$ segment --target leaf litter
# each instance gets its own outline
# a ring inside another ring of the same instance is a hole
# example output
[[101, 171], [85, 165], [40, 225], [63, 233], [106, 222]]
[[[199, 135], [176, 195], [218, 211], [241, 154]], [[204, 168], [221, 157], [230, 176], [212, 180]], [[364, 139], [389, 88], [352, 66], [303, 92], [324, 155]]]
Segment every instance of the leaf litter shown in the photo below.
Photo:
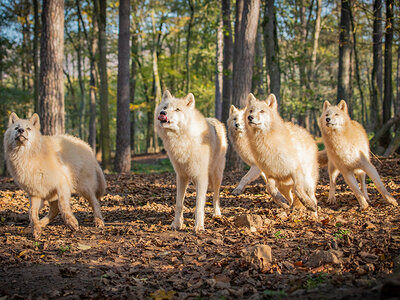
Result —
[[[294, 209], [286, 210], [276, 207], [260, 179], [249, 185], [243, 194], [235, 196], [230, 193], [247, 171], [226, 172], [221, 190], [222, 218], [212, 218], [212, 206], [206, 205], [205, 231], [196, 234], [192, 230], [194, 223], [195, 189], [190, 184], [185, 199], [185, 229], [174, 232], [168, 227], [173, 220], [176, 188], [174, 173], [115, 175], [106, 175], [108, 187], [101, 206], [106, 226], [100, 229], [93, 227], [91, 209], [85, 200], [74, 195], [71, 201], [72, 208], [80, 224], [79, 232], [70, 232], [59, 216], [45, 228], [39, 240], [35, 241], [29, 231], [28, 198], [9, 178], [0, 178], [0, 279], [0, 299], [35, 298], [92, 298], [185, 299], [214, 298], [280, 299], [288, 298], [373, 299], [378, 297], [383, 283], [387, 281], [392, 285], [384, 285], [383, 292], [389, 295], [393, 284], [400, 288], [400, 208], [386, 205], [372, 183], [368, 184], [371, 207], [360, 212], [356, 199], [340, 176], [338, 180], [337, 195], [338, 204], [330, 206], [326, 203], [329, 187], [329, 180], [326, 169], [322, 169], [316, 196], [320, 207], [318, 220], [312, 219], [308, 212]], [[400, 199], [400, 158], [392, 157], [375, 164], [385, 184], [396, 199]], [[211, 192], [206, 202], [211, 201]]]

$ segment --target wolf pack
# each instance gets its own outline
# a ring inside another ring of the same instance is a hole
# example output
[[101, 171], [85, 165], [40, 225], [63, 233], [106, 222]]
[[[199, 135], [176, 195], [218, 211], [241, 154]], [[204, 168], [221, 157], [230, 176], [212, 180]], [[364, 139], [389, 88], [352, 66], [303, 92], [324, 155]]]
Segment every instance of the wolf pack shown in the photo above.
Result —
[[[224, 124], [214, 118], [206, 118], [196, 109], [194, 95], [190, 93], [182, 98], [173, 97], [167, 89], [155, 111], [154, 122], [157, 132], [163, 143], [176, 174], [176, 195], [175, 216], [170, 228], [180, 230], [184, 225], [183, 215], [185, 194], [189, 183], [194, 183], [196, 190], [196, 199], [194, 232], [204, 230], [205, 207], [207, 190], [213, 190], [213, 213], [215, 217], [221, 216], [220, 193], [228, 146], [227, 133], [234, 149], [240, 157], [250, 168], [232, 192], [233, 196], [241, 194], [249, 183], [261, 176], [275, 204], [286, 209], [297, 208], [310, 210], [310, 218], [318, 218], [318, 204], [315, 196], [320, 167], [327, 165], [330, 181], [328, 205], [336, 203], [335, 193], [337, 176], [341, 173], [357, 199], [361, 210], [367, 209], [369, 199], [365, 180], [367, 174], [386, 202], [398, 206], [396, 199], [387, 191], [375, 167], [371, 164], [369, 142], [366, 132], [362, 125], [350, 118], [346, 102], [342, 100], [336, 105], [332, 105], [327, 101], [323, 102], [322, 113], [318, 121], [321, 131], [325, 149], [320, 152], [313, 137], [305, 128], [283, 120], [278, 111], [278, 103], [275, 95], [270, 94], [265, 101], [258, 100], [250, 93], [243, 108], [231, 106], [226, 130]], [[40, 132], [40, 119], [36, 113], [29, 119], [20, 119], [15, 113], [11, 113], [4, 139], [5, 156], [8, 170], [18, 185], [29, 194], [29, 211], [30, 225], [35, 240], [39, 237], [42, 229], [60, 213], [66, 225], [73, 230], [78, 230], [79, 224], [72, 211], [70, 203], [71, 193], [75, 192], [87, 199], [93, 210], [95, 227], [104, 227], [104, 221], [100, 208], [100, 201], [105, 192], [106, 182], [102, 171], [90, 146], [78, 138], [68, 135], [43, 136]], [[50, 205], [47, 215], [40, 219], [38, 214], [46, 201]]]

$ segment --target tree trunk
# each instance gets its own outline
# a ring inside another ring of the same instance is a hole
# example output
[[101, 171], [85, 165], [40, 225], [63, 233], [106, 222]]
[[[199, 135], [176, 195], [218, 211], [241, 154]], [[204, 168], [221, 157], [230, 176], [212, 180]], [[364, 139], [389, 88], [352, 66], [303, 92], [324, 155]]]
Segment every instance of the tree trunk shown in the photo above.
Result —
[[100, 84], [100, 94], [101, 136], [101, 142], [102, 158], [103, 168], [111, 170], [111, 160], [110, 137], [109, 119], [108, 104], [108, 81], [107, 77], [106, 36], [106, 0], [94, 0], [99, 2], [99, 10], [98, 21], [99, 31], [98, 29], [99, 37], [99, 62]]
[[40, 26], [39, 9], [39, 5], [40, 5], [38, 0], [33, 0], [34, 16], [34, 29], [33, 48], [33, 52], [34, 74], [34, 108], [35, 112], [39, 112], [39, 88], [38, 84], [39, 80], [39, 53], [40, 31]]
[[53, 1], [44, 0], [42, 11], [42, 28], [40, 58], [41, 63], [40, 65], [39, 88], [40, 105], [39, 109], [41, 121], [41, 129], [43, 134], [48, 135], [60, 134], [64, 133], [65, 112], [64, 111], [64, 85], [63, 76], [64, 22], [64, 0], [51, 0]]
[[190, 17], [188, 25], [187, 35], [186, 48], [186, 63], [185, 61], [186, 67], [186, 86], [185, 91], [186, 89], [186, 94], [189, 93], [190, 89], [190, 57], [191, 35], [191, 30], [193, 25], [194, 19], [194, 0], [188, 0], [188, 3], [190, 11]]
[[221, 0], [222, 7], [221, 8], [222, 13], [223, 25], [223, 67], [222, 100], [222, 120], [225, 124], [229, 116], [229, 111], [232, 101], [232, 76], [233, 66], [232, 59], [233, 53], [232, 30], [230, 14], [230, 0]]
[[348, 102], [349, 106], [349, 113], [352, 109], [351, 105], [350, 92], [350, 78], [351, 56], [350, 26], [350, 0], [341, 0], [341, 11], [339, 43], [339, 62], [338, 79], [337, 98], [337, 102], [344, 100]]
[[258, 30], [257, 33], [256, 43], [255, 50], [255, 58], [253, 82], [252, 83], [254, 94], [257, 96], [263, 96], [265, 93], [263, 86], [264, 78], [263, 69], [264, 71], [263, 64], [264, 59], [263, 50], [263, 46], [262, 35], [260, 30]]
[[275, 8], [274, 4], [274, 0], [268, 0], [265, 6], [265, 11], [264, 18], [265, 16], [264, 27], [264, 41], [265, 47], [266, 61], [269, 78], [269, 92], [275, 94], [276, 98], [278, 102], [278, 107], [281, 107], [280, 86], [280, 76], [279, 57], [276, 20]]
[[80, 16], [80, 1], [76, 0], [76, 4], [78, 15], [77, 23], [78, 35], [78, 41], [76, 44], [77, 57], [78, 69], [78, 78], [80, 90], [80, 97], [79, 120], [79, 137], [84, 140], [84, 129], [85, 125], [84, 122], [86, 103], [85, 86], [83, 77], [82, 72], [82, 47], [81, 45], [82, 41], [81, 34], [82, 36], [81, 28], [81, 24], [79, 14]]
[[[158, 46], [157, 37], [158, 33], [156, 31], [155, 25], [154, 10], [152, 10], [152, 14], [153, 36], [153, 40], [152, 59], [154, 86], [154, 102], [152, 114], [160, 103], [162, 95], [161, 88], [160, 78], [158, 68], [158, 59], [157, 50]], [[149, 120], [149, 124], [153, 130], [153, 142], [154, 152], [157, 153], [160, 151], [156, 129], [153, 123], [153, 117]]]
[[215, 90], [215, 118], [221, 121], [222, 119], [222, 102], [223, 80], [223, 23], [222, 16], [218, 16], [219, 24], [217, 31], [217, 40], [216, 55]]
[[309, 80], [310, 82], [314, 82], [314, 86], [316, 85], [315, 83], [317, 79], [317, 75], [315, 71], [316, 69], [317, 52], [318, 50], [319, 37], [321, 29], [321, 18], [322, 4], [322, 0], [317, 0], [316, 16], [314, 33], [313, 46], [311, 60], [311, 64], [309, 74]]
[[[382, 110], [383, 114], [383, 123], [386, 123], [391, 117], [391, 108], [393, 95], [392, 76], [392, 51], [393, 29], [393, 0], [386, 0], [386, 22], [385, 39], [384, 62], [384, 90]], [[390, 131], [388, 131], [379, 139], [379, 144], [386, 149], [389, 145], [391, 141]]]
[[[136, 19], [134, 17], [132, 21], [131, 46], [131, 53], [132, 61], [131, 59], [130, 86], [130, 93], [131, 103], [133, 106], [135, 99], [137, 71], [138, 49], [138, 39]], [[135, 153], [135, 110], [131, 110], [131, 152]], [[132, 6], [132, 15], [136, 15], [136, 1], [133, 1]]]
[[247, 97], [251, 90], [255, 49], [255, 44], [256, 40], [259, 14], [260, 0], [245, 0], [244, 3], [239, 35], [235, 37], [235, 44], [233, 70], [233, 88], [232, 101], [235, 106], [240, 107], [245, 107]]
[[373, 59], [372, 82], [372, 97], [371, 102], [370, 117], [371, 127], [375, 132], [379, 129], [382, 124], [382, 115], [381, 113], [383, 89], [382, 64], [382, 0], [374, 0], [373, 9], [373, 15], [374, 13], [373, 22]]
[[129, 173], [131, 169], [130, 128], [130, 113], [129, 109], [130, 99], [130, 87], [129, 83], [130, 77], [130, 48], [129, 44], [130, 36], [130, 0], [120, 0], [119, 13], [119, 25], [118, 48], [118, 62], [117, 97], [117, 126], [116, 149], [116, 153], [114, 163], [114, 168], [117, 173]]

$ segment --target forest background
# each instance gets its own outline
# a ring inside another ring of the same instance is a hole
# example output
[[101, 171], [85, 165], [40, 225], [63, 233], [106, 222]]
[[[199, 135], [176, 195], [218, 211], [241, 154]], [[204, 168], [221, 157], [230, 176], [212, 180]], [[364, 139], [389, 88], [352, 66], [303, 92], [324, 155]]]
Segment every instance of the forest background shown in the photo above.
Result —
[[[228, 116], [231, 103], [241, 108], [248, 93], [252, 92], [260, 99], [265, 99], [268, 93], [275, 93], [279, 102], [279, 110], [283, 118], [304, 126], [315, 136], [320, 136], [317, 122], [324, 100], [335, 103], [343, 99], [348, 102], [351, 116], [365, 126], [370, 134], [373, 151], [378, 154], [390, 155], [396, 151], [400, 143], [400, 76], [399, 1], [389, 0], [285, 0], [277, 1], [243, 0], [131, 1], [37, 0], [2, 0], [0, 7], [0, 134], [6, 130], [9, 112], [14, 111], [21, 117], [28, 117], [34, 112], [39, 112], [43, 131], [46, 135], [64, 132], [81, 137], [94, 148], [105, 169], [123, 172], [131, 171], [131, 157], [139, 154], [160, 152], [162, 147], [154, 132], [153, 113], [161, 98], [162, 91], [168, 89], [176, 96], [183, 96], [189, 92], [195, 94], [196, 106], [205, 116], [214, 116], [225, 122]], [[239, 166], [238, 157], [230, 151], [228, 161], [231, 167]]]

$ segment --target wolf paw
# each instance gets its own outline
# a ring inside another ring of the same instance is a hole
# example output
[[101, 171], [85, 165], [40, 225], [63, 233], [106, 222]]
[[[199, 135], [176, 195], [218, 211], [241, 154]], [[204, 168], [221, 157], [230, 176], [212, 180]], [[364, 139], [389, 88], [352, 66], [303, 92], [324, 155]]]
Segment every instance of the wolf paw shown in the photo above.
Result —
[[243, 190], [243, 188], [236, 187], [232, 192], [231, 194], [234, 195], [238, 195], [242, 194]]
[[38, 240], [40, 238], [41, 232], [41, 228], [38, 226], [34, 226], [36, 227], [33, 227], [32, 233], [35, 240]]
[[385, 200], [389, 203], [394, 206], [398, 206], [398, 202], [391, 196], [387, 196]]
[[198, 232], [206, 230], [204, 228], [204, 223], [203, 225], [197, 224], [196, 224], [194, 228], [194, 231], [197, 233]]
[[95, 217], [94, 219], [94, 223], [95, 227], [102, 228], [103, 228], [105, 224], [104, 225], [104, 220], [101, 218]]
[[327, 204], [332, 205], [338, 204], [337, 203], [336, 197], [329, 197], [327, 201]]
[[175, 220], [171, 223], [171, 226], [170, 224], [171, 229], [176, 230], [181, 230], [183, 227], [183, 221]]
[[213, 217], [221, 217], [222, 215], [220, 209], [221, 208], [216, 208], [213, 213]]
[[66, 221], [66, 225], [72, 230], [75, 231], [79, 230], [79, 224], [76, 218], [72, 216], [72, 217], [67, 218], [65, 221]]
[[369, 204], [368, 203], [364, 203], [360, 205], [360, 210], [362, 211], [366, 210], [369, 206]]

